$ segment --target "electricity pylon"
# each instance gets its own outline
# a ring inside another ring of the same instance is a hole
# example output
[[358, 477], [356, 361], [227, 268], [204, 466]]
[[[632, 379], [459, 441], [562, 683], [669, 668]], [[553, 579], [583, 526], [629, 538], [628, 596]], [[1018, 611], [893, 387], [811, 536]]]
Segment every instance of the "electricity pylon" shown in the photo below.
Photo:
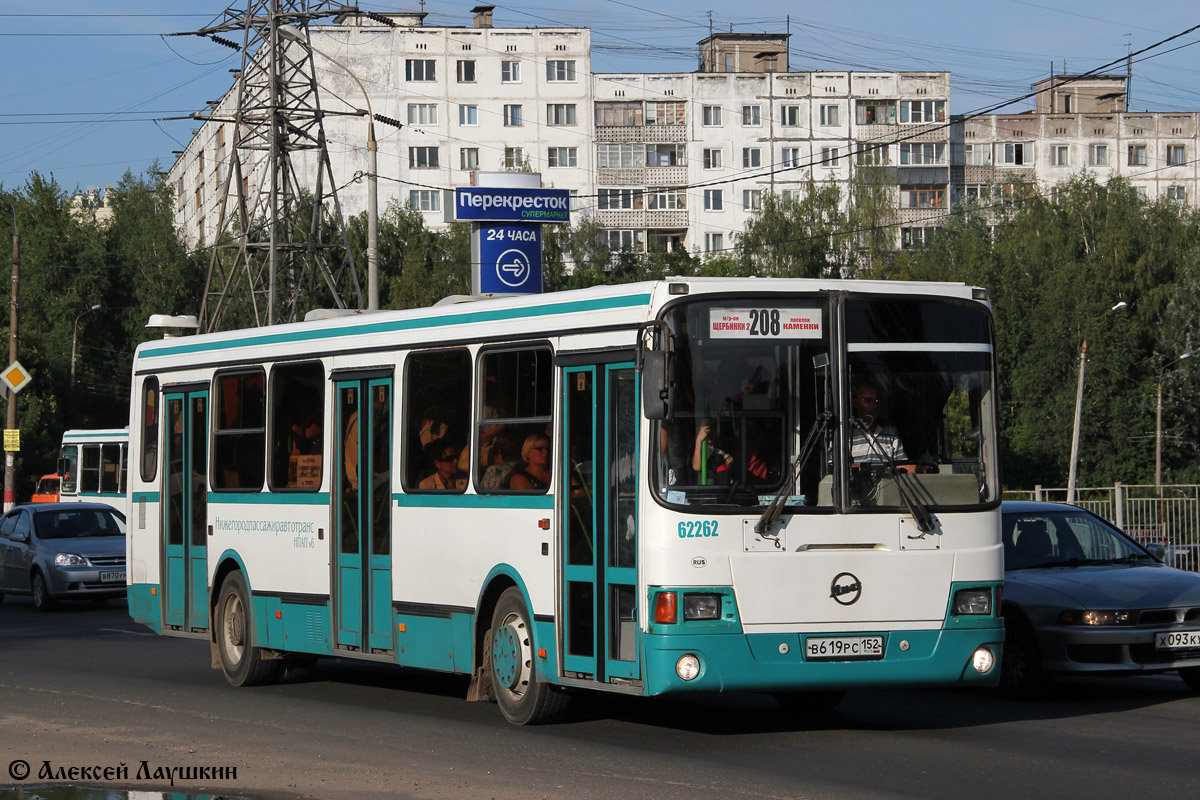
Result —
[[217, 188], [219, 221], [210, 238], [212, 251], [200, 313], [200, 326], [203, 331], [221, 330], [223, 319], [235, 301], [247, 301], [256, 325], [296, 321], [302, 306], [326, 305], [363, 307], [362, 292], [329, 159], [321, 108], [311, 49], [280, 34], [280, 25], [305, 30], [310, 21], [338, 14], [360, 13], [357, 7], [323, 0], [247, 0], [243, 7], [231, 6], [211, 25], [193, 33], [240, 51], [243, 60], [235, 84], [225, 98], [194, 118], [231, 124], [231, 143], [225, 155], [223, 138], [218, 144], [218, 163], [223, 165]]

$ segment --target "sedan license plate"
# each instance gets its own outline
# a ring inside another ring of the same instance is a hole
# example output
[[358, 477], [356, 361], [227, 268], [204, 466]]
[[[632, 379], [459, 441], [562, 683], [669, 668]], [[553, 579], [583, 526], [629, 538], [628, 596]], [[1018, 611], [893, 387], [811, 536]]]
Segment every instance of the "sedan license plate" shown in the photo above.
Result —
[[99, 577], [101, 582], [125, 582], [126, 578], [126, 571], [101, 571]]
[[1200, 648], [1200, 631], [1176, 631], [1174, 632], [1156, 632], [1155, 637], [1155, 643], [1156, 649], [1163, 650], [1193, 649]]
[[807, 638], [805, 645], [805, 655], [808, 660], [860, 660], [883, 659], [884, 637], [876, 635], [853, 637], [833, 637]]

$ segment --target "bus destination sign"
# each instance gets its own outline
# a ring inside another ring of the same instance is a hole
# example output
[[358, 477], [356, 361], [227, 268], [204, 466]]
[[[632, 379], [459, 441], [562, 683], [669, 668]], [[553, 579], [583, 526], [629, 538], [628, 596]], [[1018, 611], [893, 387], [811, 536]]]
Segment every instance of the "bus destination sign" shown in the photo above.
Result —
[[820, 308], [787, 308], [763, 307], [759, 308], [714, 308], [710, 310], [709, 338], [761, 339], [786, 338], [806, 339], [822, 337], [822, 312]]

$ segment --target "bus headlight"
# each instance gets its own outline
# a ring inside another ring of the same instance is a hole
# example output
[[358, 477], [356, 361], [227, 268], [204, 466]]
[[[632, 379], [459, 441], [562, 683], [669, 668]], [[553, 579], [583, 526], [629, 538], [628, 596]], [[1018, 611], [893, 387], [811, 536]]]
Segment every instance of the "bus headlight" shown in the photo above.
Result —
[[953, 615], [992, 615], [992, 590], [989, 586], [980, 588], [971, 588], [958, 590], [954, 595], [953, 610]]
[[692, 654], [685, 654], [678, 659], [676, 665], [676, 671], [678, 676], [685, 681], [690, 681], [695, 679], [700, 674], [700, 663], [698, 657]]
[[685, 621], [692, 620], [711, 620], [720, 618], [721, 602], [721, 595], [709, 594], [686, 594], [684, 598], [683, 607]]
[[995, 664], [995, 655], [988, 647], [980, 647], [973, 653], [972, 666], [979, 674], [986, 674], [991, 671]]

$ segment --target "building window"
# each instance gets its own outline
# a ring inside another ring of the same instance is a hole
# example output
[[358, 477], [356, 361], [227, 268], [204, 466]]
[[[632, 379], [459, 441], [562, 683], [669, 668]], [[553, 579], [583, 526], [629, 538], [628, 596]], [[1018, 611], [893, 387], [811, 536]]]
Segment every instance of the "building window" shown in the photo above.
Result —
[[937, 229], [933, 227], [901, 227], [901, 247], [907, 249], [924, 247], [933, 243], [935, 235]]
[[598, 210], [635, 210], [643, 208], [643, 190], [630, 188], [601, 188], [598, 192]]
[[1094, 166], [1108, 166], [1108, 145], [1092, 145], [1090, 149], [1090, 163]]
[[647, 190], [648, 200], [647, 206], [649, 210], [682, 210], [687, 208], [685, 190], [681, 188], [659, 188]]
[[1166, 149], [1166, 164], [1169, 166], [1180, 166], [1186, 164], [1185, 151], [1185, 145], [1168, 145]]
[[406, 80], [413, 82], [431, 82], [436, 80], [436, 62], [433, 60], [417, 59], [406, 59]]
[[742, 154], [743, 158], [743, 168], [756, 168], [761, 166], [761, 152], [760, 148], [743, 148]]
[[1136, 192], [1139, 199], [1143, 200], [1147, 200], [1149, 194], [1147, 186], [1143, 185], [1139, 185], [1134, 187]]
[[503, 117], [505, 126], [522, 126], [522, 106], [518, 104], [506, 104], [504, 107]]
[[474, 126], [478, 125], [478, 109], [477, 105], [459, 105], [459, 124], [463, 126]]
[[548, 166], [552, 168], [559, 167], [577, 167], [577, 148], [573, 147], [550, 147], [548, 153]]
[[472, 83], [476, 82], [476, 62], [473, 60], [457, 60], [457, 81], [460, 83]]
[[576, 78], [575, 60], [548, 60], [546, 63], [546, 78], [548, 82], [574, 82]]
[[521, 83], [520, 62], [516, 61], [501, 61], [501, 77], [502, 83]]
[[1005, 143], [1003, 146], [1003, 155], [1001, 163], [1016, 166], [1030, 164], [1032, 163], [1032, 148], [1026, 143]]
[[1181, 185], [1168, 185], [1166, 188], [1166, 198], [1171, 201], [1185, 202], [1187, 201], [1186, 190], [1185, 186]]
[[479, 168], [479, 148], [460, 148], [460, 169], [465, 170], [474, 170]]
[[827, 167], [837, 167], [839, 158], [839, 148], [835, 147], [821, 147], [820, 151], [821, 155], [821, 165]]
[[704, 209], [707, 211], [719, 211], [723, 210], [723, 190], [719, 189], [706, 189], [704, 192]]
[[409, 147], [409, 167], [415, 169], [436, 168], [439, 166], [438, 157], [438, 147]]
[[963, 147], [963, 161], [964, 165], [973, 166], [982, 166], [991, 164], [991, 144], [965, 144]]
[[602, 143], [597, 145], [597, 166], [602, 168], [618, 169], [639, 167], [643, 165], [639, 159], [642, 157], [641, 145], [629, 143]]
[[795, 105], [781, 106], [781, 114], [780, 121], [782, 126], [787, 127], [796, 127], [800, 125], [800, 107]]
[[900, 147], [900, 165], [932, 165], [945, 163], [945, 143], [921, 143], [901, 142]]
[[523, 169], [526, 165], [526, 161], [522, 147], [505, 147], [503, 161], [505, 169]]
[[641, 102], [596, 102], [596, 125], [602, 127], [607, 126], [620, 127], [637, 126], [642, 125], [643, 115], [643, 107]]
[[900, 208], [943, 208], [945, 204], [945, 187], [936, 185], [901, 185], [900, 190]]
[[761, 110], [759, 105], [744, 105], [742, 108], [742, 125], [749, 127], [756, 127], [761, 125]]
[[943, 100], [923, 100], [919, 101], [899, 101], [899, 122], [904, 123], [930, 123], [946, 121], [945, 107], [947, 103]]
[[856, 163], [860, 166], [876, 166], [890, 164], [888, 144], [883, 144], [868, 142], [858, 142], [856, 148]]
[[786, 147], [781, 149], [781, 164], [783, 168], [795, 168], [801, 166], [801, 152], [799, 147]]
[[681, 166], [686, 163], [686, 147], [682, 144], [646, 144], [645, 149], [645, 165], [649, 167], [670, 167]]
[[724, 250], [724, 233], [705, 233], [705, 251], [710, 253]]
[[756, 211], [761, 209], [762, 199], [762, 194], [761, 190], [743, 190], [743, 209], [747, 211]]
[[644, 247], [644, 232], [631, 230], [609, 230], [605, 232], [609, 249], [616, 252], [623, 251], [642, 251]]
[[986, 184], [965, 184], [962, 191], [961, 202], [972, 203], [979, 203], [988, 201], [988, 189]]
[[576, 104], [563, 104], [555, 103], [547, 105], [547, 124], [553, 126], [572, 126], [576, 124]]
[[1128, 165], [1133, 166], [1143, 166], [1147, 165], [1147, 151], [1145, 145], [1130, 145], [1128, 148]]
[[686, 104], [682, 102], [646, 102], [645, 107], [645, 125], [683, 125], [686, 121], [685, 112]]
[[831, 104], [822, 104], [819, 109], [820, 125], [830, 127], [839, 125], [839, 106]]
[[409, 197], [409, 205], [415, 210], [423, 212], [436, 212], [441, 210], [440, 205], [440, 198], [441, 194], [440, 190], [410, 190]]
[[1069, 153], [1070, 149], [1068, 145], [1052, 145], [1050, 149], [1051, 159], [1052, 166], [1059, 167], [1066, 167], [1070, 166], [1069, 159]]
[[718, 169], [722, 167], [722, 150], [717, 148], [707, 148], [703, 150], [703, 169]]
[[702, 107], [702, 125], [708, 127], [717, 127], [722, 126], [722, 107], [713, 105], [706, 105]]
[[438, 109], [436, 104], [430, 104], [423, 103], [419, 104], [407, 104], [407, 120], [410, 125], [418, 124], [423, 125], [436, 125], [438, 121]]
[[860, 125], [881, 124], [896, 124], [897, 102], [894, 100], [881, 100], [869, 99], [867, 100], [856, 100], [855, 109], [856, 123]]

